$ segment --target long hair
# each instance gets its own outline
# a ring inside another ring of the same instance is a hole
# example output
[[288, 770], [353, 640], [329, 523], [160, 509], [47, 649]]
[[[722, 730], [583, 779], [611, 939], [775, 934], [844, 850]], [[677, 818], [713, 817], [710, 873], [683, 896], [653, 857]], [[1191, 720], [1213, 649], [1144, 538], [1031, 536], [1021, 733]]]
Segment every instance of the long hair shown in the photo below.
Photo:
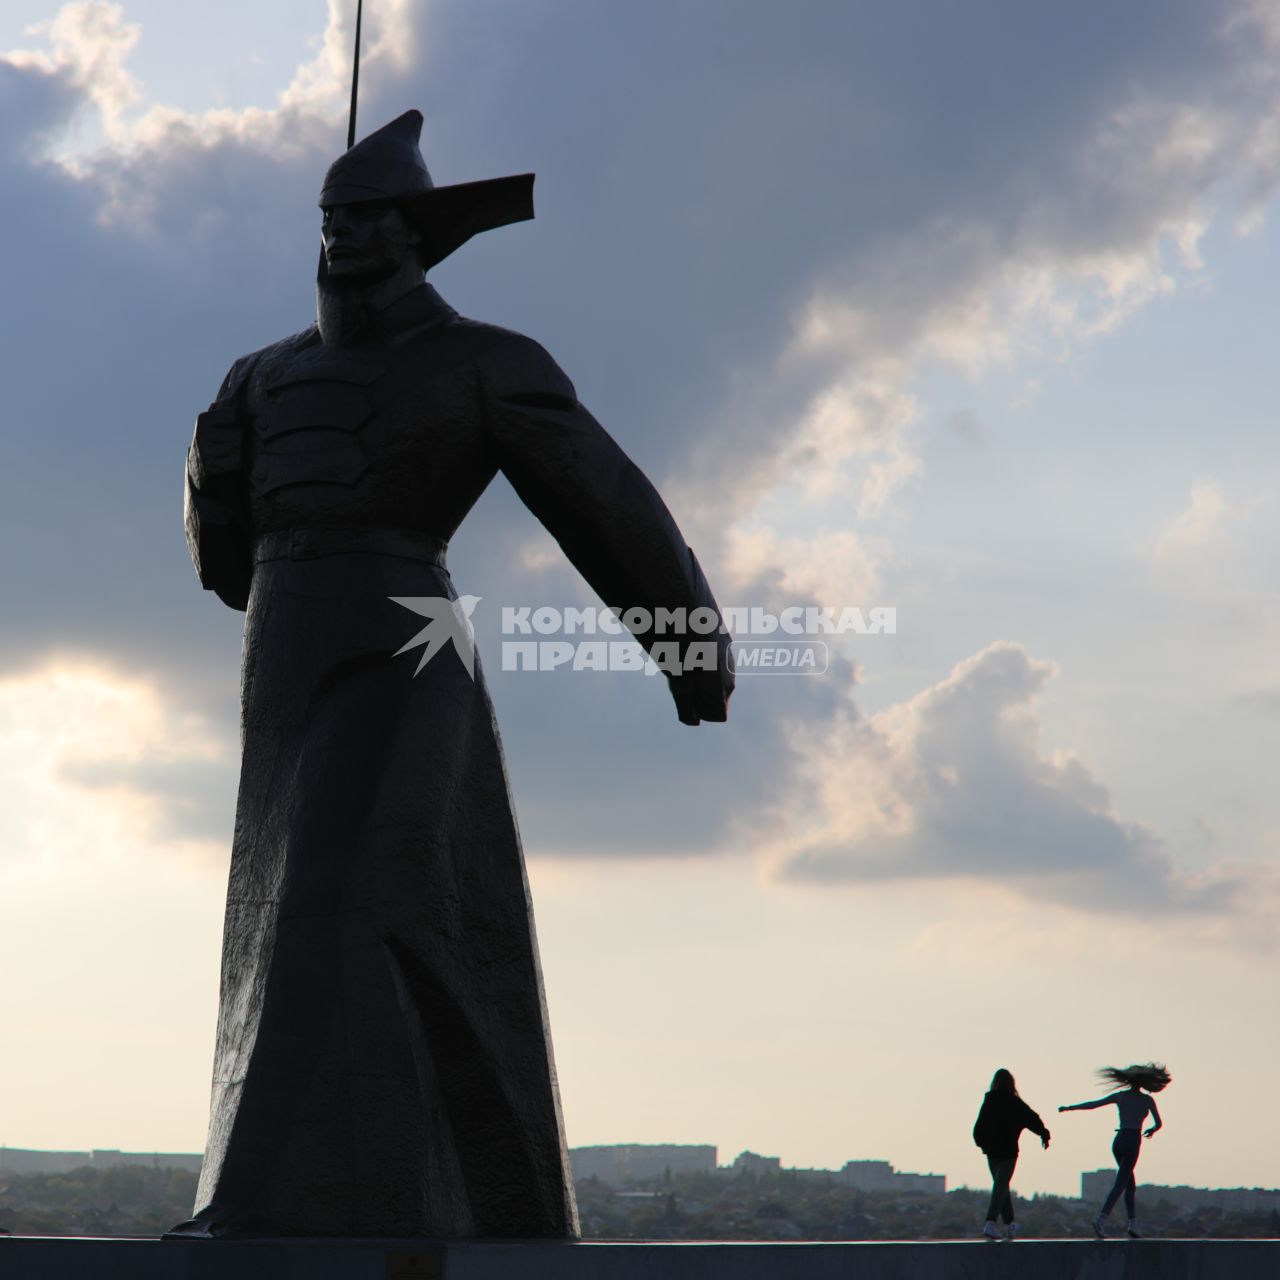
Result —
[[992, 1093], [1006, 1093], [1019, 1097], [1013, 1075], [1006, 1068], [1000, 1068], [994, 1073], [989, 1090]]
[[1144, 1089], [1153, 1093], [1163, 1090], [1171, 1081], [1172, 1077], [1164, 1064], [1151, 1062], [1143, 1064], [1132, 1064], [1124, 1069], [1110, 1066], [1099, 1069], [1097, 1075], [1105, 1082], [1119, 1087]]

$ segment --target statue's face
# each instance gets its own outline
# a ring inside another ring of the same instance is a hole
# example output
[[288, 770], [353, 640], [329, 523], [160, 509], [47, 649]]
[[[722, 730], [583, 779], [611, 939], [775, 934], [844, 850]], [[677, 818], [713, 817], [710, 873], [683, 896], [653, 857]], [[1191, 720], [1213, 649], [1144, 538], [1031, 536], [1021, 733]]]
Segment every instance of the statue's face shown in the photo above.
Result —
[[377, 280], [393, 274], [421, 239], [420, 233], [410, 225], [392, 201], [379, 200], [329, 206], [323, 210], [322, 237], [327, 269], [331, 277], [353, 280]]

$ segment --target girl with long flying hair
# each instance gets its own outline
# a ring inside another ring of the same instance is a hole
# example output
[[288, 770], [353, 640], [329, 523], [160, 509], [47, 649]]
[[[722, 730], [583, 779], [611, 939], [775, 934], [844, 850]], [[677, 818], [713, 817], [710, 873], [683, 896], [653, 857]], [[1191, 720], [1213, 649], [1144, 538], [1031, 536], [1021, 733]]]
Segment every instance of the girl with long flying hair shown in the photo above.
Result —
[[1005, 1222], [1005, 1239], [1012, 1241], [1017, 1233], [1010, 1185], [1019, 1152], [1019, 1136], [1024, 1128], [1039, 1134], [1043, 1148], [1049, 1148], [1050, 1133], [1036, 1112], [1020, 1098], [1012, 1073], [1001, 1067], [994, 1075], [981, 1107], [973, 1132], [974, 1141], [986, 1154], [992, 1179], [992, 1190], [983, 1235], [993, 1241], [1001, 1238], [996, 1223], [998, 1215]]
[[1112, 1148], [1117, 1167], [1116, 1179], [1100, 1211], [1090, 1224], [1098, 1240], [1104, 1238], [1104, 1222], [1122, 1194], [1128, 1218], [1127, 1233], [1130, 1238], [1140, 1238], [1136, 1220], [1136, 1180], [1134, 1170], [1140, 1154], [1143, 1135], [1142, 1124], [1149, 1115], [1154, 1123], [1144, 1132], [1147, 1138], [1152, 1137], [1163, 1125], [1153, 1094], [1163, 1090], [1173, 1079], [1162, 1063], [1133, 1064], [1125, 1068], [1105, 1067], [1096, 1072], [1103, 1081], [1118, 1087], [1119, 1091], [1098, 1100], [1058, 1107], [1059, 1112], [1094, 1109], [1113, 1104], [1117, 1107], [1119, 1122]]

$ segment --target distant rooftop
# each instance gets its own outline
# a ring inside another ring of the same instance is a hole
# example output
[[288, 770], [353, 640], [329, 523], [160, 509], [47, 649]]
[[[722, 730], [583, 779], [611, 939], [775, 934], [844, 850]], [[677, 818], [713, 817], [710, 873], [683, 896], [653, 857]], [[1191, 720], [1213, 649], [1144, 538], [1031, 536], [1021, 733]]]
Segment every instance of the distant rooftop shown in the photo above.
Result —
[[0, 1171], [18, 1174], [41, 1173], [62, 1173], [85, 1167], [102, 1168], [129, 1165], [163, 1168], [177, 1168], [199, 1173], [204, 1156], [198, 1153], [127, 1152], [116, 1149], [96, 1149], [85, 1151], [52, 1151], [24, 1149], [0, 1146]]

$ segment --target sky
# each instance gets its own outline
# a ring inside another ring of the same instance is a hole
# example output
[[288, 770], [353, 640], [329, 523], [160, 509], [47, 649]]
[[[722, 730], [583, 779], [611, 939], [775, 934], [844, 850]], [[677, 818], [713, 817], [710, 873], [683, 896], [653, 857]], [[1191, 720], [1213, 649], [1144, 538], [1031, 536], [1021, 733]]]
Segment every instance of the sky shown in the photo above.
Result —
[[[821, 1168], [865, 1157], [979, 1186], [987, 1172], [969, 1132], [992, 1071], [1004, 1065], [1055, 1132], [1049, 1153], [1028, 1141], [1014, 1187], [1069, 1194], [1110, 1156], [1107, 1114], [1056, 1115], [1055, 1106], [1099, 1096], [1095, 1068], [1155, 1058], [1174, 1073], [1139, 1174], [1161, 1184], [1280, 1186], [1280, 1123], [1253, 1097], [1279, 1053], [1274, 987], [1280, 794], [1270, 781], [1280, 722], [1276, 283], [1280, 278], [1280, 4], [1262, 0], [1080, 0], [1075, 4], [689, 0], [604, 5], [583, 0], [370, 0], [358, 131], [421, 108], [424, 153], [438, 183], [536, 171], [537, 219], [475, 239], [430, 276], [460, 312], [536, 336], [573, 378], [580, 397], [661, 489], [723, 605], [895, 608], [894, 634], [835, 636], [823, 675], [742, 674], [726, 725], [680, 726], [662, 682], [629, 672], [503, 672], [501, 607], [587, 605], [591, 593], [499, 477], [449, 549], [457, 589], [481, 597], [472, 621], [500, 721], [529, 867], [569, 1144], [696, 1141]], [[0, 422], [0, 968], [7, 976], [0, 1058], [0, 1143], [21, 1148], [199, 1150], [207, 1118], [221, 920], [238, 766], [238, 667], [243, 618], [198, 588], [181, 531], [181, 471], [193, 424], [233, 360], [311, 321], [321, 175], [343, 146], [354, 5], [338, 0], [216, 6], [16, 0], [0, 9], [0, 205], [5, 213]]]

